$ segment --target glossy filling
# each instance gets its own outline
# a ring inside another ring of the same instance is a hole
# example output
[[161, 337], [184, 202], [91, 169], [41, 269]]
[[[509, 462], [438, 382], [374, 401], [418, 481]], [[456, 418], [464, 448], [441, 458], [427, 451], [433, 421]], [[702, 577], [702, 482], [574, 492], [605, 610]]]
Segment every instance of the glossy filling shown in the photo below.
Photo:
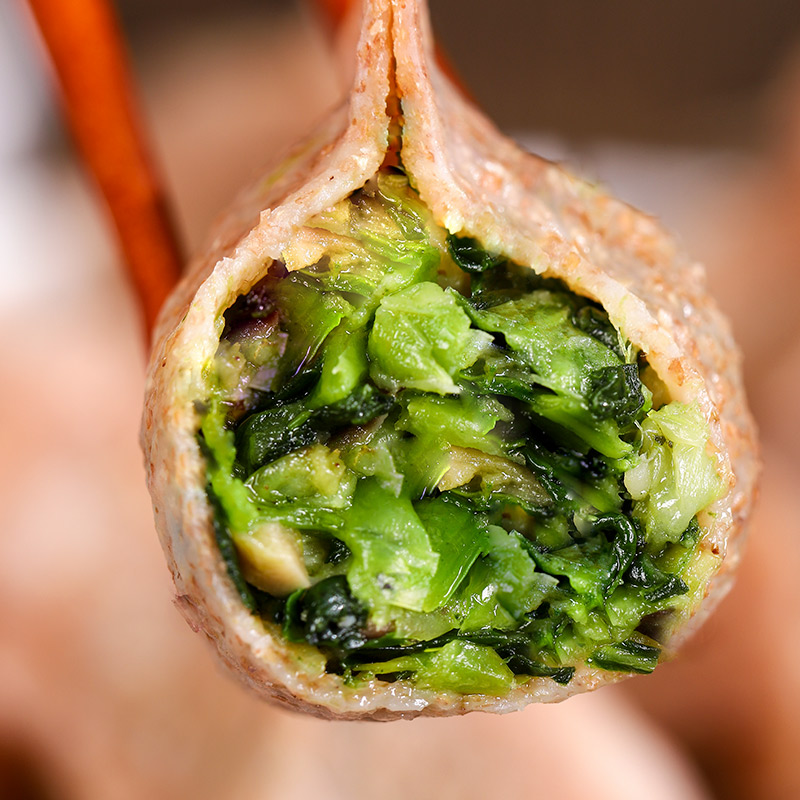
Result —
[[208, 488], [220, 550], [244, 604], [290, 641], [318, 647], [327, 669], [350, 682], [408, 680], [423, 688], [499, 695], [535, 676], [567, 684], [580, 664], [622, 672], [650, 672], [672, 625], [695, 608], [718, 561], [704, 546], [697, 515], [722, 493], [713, 458], [707, 451], [708, 428], [697, 407], [668, 401], [663, 386], [637, 350], [623, 339], [600, 307], [566, 288], [438, 226], [400, 170], [381, 172], [361, 190], [306, 223], [263, 279], [226, 311], [217, 357], [208, 367], [209, 393], [198, 438], [208, 463]]

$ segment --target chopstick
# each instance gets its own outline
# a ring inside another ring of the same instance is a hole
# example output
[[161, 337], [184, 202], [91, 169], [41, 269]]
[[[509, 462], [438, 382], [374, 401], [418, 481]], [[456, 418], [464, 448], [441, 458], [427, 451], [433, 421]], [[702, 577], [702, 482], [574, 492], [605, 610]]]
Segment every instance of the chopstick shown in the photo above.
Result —
[[183, 260], [162, 183], [151, 156], [135, 98], [124, 46], [116, 19], [106, 0], [28, 0], [51, 58], [61, 90], [68, 124], [82, 158], [107, 203], [125, 261], [126, 272], [135, 292], [145, 328], [145, 337], [148, 345], [158, 310], [179, 278]]

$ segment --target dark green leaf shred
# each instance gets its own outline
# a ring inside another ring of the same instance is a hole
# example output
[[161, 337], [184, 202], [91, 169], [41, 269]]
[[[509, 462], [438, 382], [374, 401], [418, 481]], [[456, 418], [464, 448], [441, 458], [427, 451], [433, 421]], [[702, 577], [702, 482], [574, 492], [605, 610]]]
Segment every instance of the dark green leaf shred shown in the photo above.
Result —
[[206, 490], [213, 512], [212, 520], [216, 542], [229, 576], [237, 591], [244, 606], [253, 613], [257, 606], [252, 592], [242, 573], [236, 549], [228, 529], [227, 517], [219, 501], [210, 484], [206, 484]]
[[629, 639], [622, 642], [602, 647], [595, 651], [587, 662], [592, 665], [608, 671], [627, 672], [642, 674], [647, 674], [653, 671], [657, 665], [661, 650], [657, 647], [641, 643]]
[[484, 249], [476, 239], [469, 237], [461, 237], [450, 233], [447, 237], [447, 245], [451, 256], [457, 265], [466, 272], [473, 273], [482, 273], [495, 267], [505, 260], [502, 256], [490, 253]]
[[589, 407], [594, 416], [599, 419], [615, 419], [621, 425], [629, 424], [635, 421], [646, 403], [636, 364], [624, 364], [619, 366], [604, 367], [596, 370], [590, 376], [587, 397]]
[[361, 602], [354, 597], [344, 576], [334, 576], [321, 581], [307, 589], [295, 592], [287, 600], [285, 613], [284, 630], [288, 638], [293, 641], [304, 641], [313, 645], [323, 645], [340, 652], [357, 649], [365, 643], [364, 629], [367, 617], [367, 610]]

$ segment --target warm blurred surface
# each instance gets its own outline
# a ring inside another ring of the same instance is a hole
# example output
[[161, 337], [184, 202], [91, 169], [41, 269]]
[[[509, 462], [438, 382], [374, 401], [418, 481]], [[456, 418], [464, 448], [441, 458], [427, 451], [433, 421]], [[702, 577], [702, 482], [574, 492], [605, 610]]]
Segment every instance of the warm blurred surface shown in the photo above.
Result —
[[[697, 78], [697, 97], [705, 84], [733, 86], [752, 116], [748, 136], [674, 135], [683, 147], [630, 142], [681, 99], [668, 93], [615, 134], [626, 144], [586, 140], [594, 134], [614, 135], [610, 119], [587, 125], [581, 136], [568, 124], [565, 139], [533, 132], [528, 139], [548, 155], [565, 154], [632, 201], [664, 217], [709, 268], [709, 280], [732, 319], [745, 353], [750, 396], [762, 428], [766, 468], [751, 540], [735, 590], [679, 660], [648, 677], [558, 706], [533, 708], [504, 719], [483, 716], [388, 725], [332, 724], [290, 715], [255, 701], [218, 669], [206, 644], [191, 632], [170, 604], [171, 587], [154, 532], [137, 441], [144, 363], [136, 317], [102, 223], [67, 151], [56, 137], [24, 18], [0, 4], [0, 106], [15, 111], [0, 130], [0, 241], [3, 249], [0, 337], [5, 344], [1, 481], [5, 521], [0, 560], [0, 798], [261, 798], [462, 798], [555, 796], [563, 798], [787, 798], [800, 796], [800, 671], [798, 495], [800, 430], [791, 412], [800, 386], [800, 322], [795, 308], [800, 282], [800, 64], [783, 57], [800, 28], [789, 24], [794, 3], [774, 1], [771, 15], [750, 5], [756, 49], [772, 45], [776, 55], [724, 79], [719, 75], [728, 50], [718, 40], [706, 53], [716, 78]], [[147, 26], [147, 3], [127, 5], [146, 105], [186, 238], [195, 246], [218, 211], [242, 183], [335, 101], [338, 87], [322, 40], [303, 15], [267, 2], [262, 14], [238, 0], [224, 25], [208, 8], [188, 25], [191, 4], [179, 3], [160, 27]], [[627, 67], [595, 74], [599, 94], [615, 81], [622, 97], [638, 97], [648, 79]], [[554, 52], [539, 29], [530, 50], [506, 59], [512, 71]], [[694, 38], [682, 81], [705, 64], [701, 41]], [[701, 2], [677, 29], [698, 36], [692, 20], [711, 20]], [[574, 2], [544, 8], [544, 21], [580, 11]], [[433, 3], [440, 24], [456, 3]], [[632, 3], [611, 3], [637, 23]], [[506, 89], [495, 93], [498, 107], [515, 99]], [[482, 32], [477, 24], [460, 38], [469, 44]], [[469, 81], [475, 64], [455, 59]], [[500, 2], [490, 25], [505, 24]], [[661, 74], [654, 49], [648, 74]], [[513, 115], [502, 123], [523, 128]]]

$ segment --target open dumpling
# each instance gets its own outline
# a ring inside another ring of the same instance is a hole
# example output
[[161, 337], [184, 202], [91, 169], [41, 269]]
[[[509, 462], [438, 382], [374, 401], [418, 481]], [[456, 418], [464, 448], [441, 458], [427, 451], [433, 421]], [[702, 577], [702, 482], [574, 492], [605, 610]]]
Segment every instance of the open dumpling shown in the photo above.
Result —
[[347, 106], [267, 179], [257, 184], [223, 222], [208, 252], [196, 260], [164, 312], [151, 365], [143, 437], [156, 520], [185, 616], [214, 641], [222, 658], [258, 692], [323, 716], [375, 718], [511, 710], [533, 701], [558, 700], [629, 674], [649, 672], [675, 648], [725, 591], [752, 496], [755, 470], [753, 427], [742, 395], [738, 356], [726, 323], [705, 293], [703, 270], [685, 258], [656, 222], [546, 161], [520, 151], [460, 96], [434, 64], [425, 5], [417, 0], [365, 3], [354, 88]]

